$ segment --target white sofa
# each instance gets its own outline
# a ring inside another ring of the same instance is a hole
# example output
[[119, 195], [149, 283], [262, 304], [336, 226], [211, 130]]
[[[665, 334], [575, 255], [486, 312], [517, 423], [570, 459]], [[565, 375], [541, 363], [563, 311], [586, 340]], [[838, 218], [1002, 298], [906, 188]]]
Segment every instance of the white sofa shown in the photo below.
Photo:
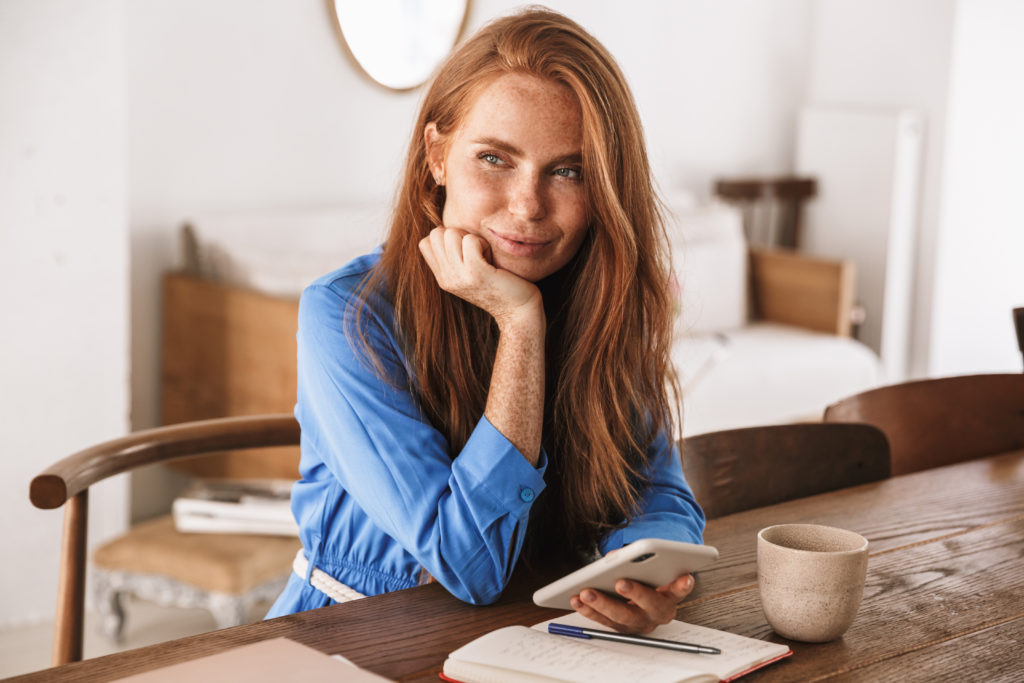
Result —
[[[759, 258], [783, 258], [788, 262], [776, 277], [783, 289], [772, 294], [788, 312], [780, 317], [760, 310], [753, 298], [762, 301], [770, 284], [764, 276], [751, 280], [752, 259], [743, 235], [740, 212], [732, 206], [717, 202], [699, 205], [679, 200], [673, 203], [669, 229], [678, 281], [679, 318], [672, 354], [681, 381], [684, 398], [683, 434], [690, 435], [736, 427], [820, 419], [826, 405], [882, 383], [882, 367], [874, 351], [848, 336], [849, 308], [852, 304], [852, 264], [832, 264], [790, 254], [753, 254]], [[836, 287], [831, 303], [835, 327], [804, 316], [802, 312], [819, 304], [821, 290]], [[798, 268], [820, 266], [825, 279], [799, 280]], [[763, 318], [777, 317], [786, 322], [774, 322]], [[847, 282], [832, 281], [847, 277]]]
[[[751, 290], [752, 266], [737, 210], [721, 203], [699, 204], [680, 200], [672, 201], [669, 228], [676, 271], [677, 331], [672, 353], [683, 386], [684, 422], [680, 436], [751, 425], [819, 419], [826, 405], [881, 383], [879, 359], [864, 345], [840, 334], [809, 330], [798, 325], [760, 320], [757, 300], [765, 286], [756, 279]], [[295, 300], [306, 283], [380, 243], [387, 218], [387, 208], [375, 205], [303, 211], [244, 213], [197, 216], [188, 221], [183, 231], [184, 271], [224, 287], [259, 293], [275, 300]], [[783, 286], [775, 295], [792, 313], [774, 317], [802, 323], [804, 297], [813, 302], [820, 292], [792, 289], [788, 270], [775, 277]], [[260, 399], [259, 404], [287, 411], [295, 393], [286, 385], [278, 402]], [[839, 309], [828, 314], [838, 318], [846, 315], [839, 295]], [[189, 378], [176, 375], [176, 387], [187, 386]], [[231, 403], [254, 403], [248, 399]]]

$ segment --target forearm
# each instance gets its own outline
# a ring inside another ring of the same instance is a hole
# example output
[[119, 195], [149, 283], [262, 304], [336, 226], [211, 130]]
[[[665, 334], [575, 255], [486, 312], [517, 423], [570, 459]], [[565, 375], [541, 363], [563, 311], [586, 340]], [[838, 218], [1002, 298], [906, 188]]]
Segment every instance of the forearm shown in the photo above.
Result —
[[499, 338], [484, 415], [520, 452], [532, 465], [536, 465], [540, 452], [544, 405], [545, 359], [544, 351], [546, 323], [542, 306], [537, 306], [534, 310], [513, 320], [499, 321]]

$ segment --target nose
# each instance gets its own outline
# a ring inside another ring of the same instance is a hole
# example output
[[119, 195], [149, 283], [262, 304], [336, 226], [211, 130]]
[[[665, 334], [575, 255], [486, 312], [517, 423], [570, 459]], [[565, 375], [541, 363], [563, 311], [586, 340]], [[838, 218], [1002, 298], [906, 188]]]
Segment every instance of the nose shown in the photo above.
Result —
[[544, 217], [546, 210], [540, 178], [532, 174], [523, 173], [516, 181], [510, 190], [509, 205], [509, 211], [513, 216], [526, 220], [537, 220]]

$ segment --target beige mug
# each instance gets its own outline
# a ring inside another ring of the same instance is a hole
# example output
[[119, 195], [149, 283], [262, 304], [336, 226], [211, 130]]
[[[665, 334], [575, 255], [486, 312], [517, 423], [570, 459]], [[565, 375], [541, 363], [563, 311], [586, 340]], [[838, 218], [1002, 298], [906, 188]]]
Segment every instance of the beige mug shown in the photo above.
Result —
[[783, 524], [765, 528], [759, 532], [757, 558], [758, 583], [762, 607], [767, 621], [778, 634], [789, 639], [807, 642], [826, 642], [840, 638], [853, 622], [862, 598], [868, 560], [868, 542], [863, 536], [848, 530], [813, 524]]

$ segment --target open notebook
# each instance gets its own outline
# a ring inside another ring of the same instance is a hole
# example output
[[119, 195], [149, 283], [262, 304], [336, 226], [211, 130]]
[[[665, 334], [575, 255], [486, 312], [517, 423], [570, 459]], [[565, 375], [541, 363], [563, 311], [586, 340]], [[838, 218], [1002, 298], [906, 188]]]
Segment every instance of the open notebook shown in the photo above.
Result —
[[558, 681], [582, 683], [634, 681], [662, 683], [729, 681], [793, 654], [788, 646], [676, 621], [659, 627], [648, 636], [715, 647], [723, 650], [721, 655], [697, 655], [629, 644], [594, 640], [581, 640], [547, 633], [547, 623], [555, 622], [598, 629], [606, 628], [574, 613], [532, 626], [512, 626], [493, 631], [452, 652], [444, 664], [441, 679], [463, 683], [514, 683], [532, 681]]

